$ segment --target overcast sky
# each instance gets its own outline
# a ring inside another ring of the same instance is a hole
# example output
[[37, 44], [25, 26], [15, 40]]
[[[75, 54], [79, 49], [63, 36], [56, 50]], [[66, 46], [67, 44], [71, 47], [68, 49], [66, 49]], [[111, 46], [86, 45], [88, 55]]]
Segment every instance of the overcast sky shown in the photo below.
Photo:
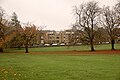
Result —
[[[16, 12], [18, 16], [19, 20], [25, 23], [29, 21], [29, 22], [36, 23], [34, 24], [41, 26], [41, 25], [45, 25], [48, 26], [44, 29], [51, 30], [57, 30], [57, 31], [61, 30], [68, 29], [70, 25], [74, 22], [74, 17], [72, 12], [73, 6], [84, 3], [92, 0], [0, 0], [0, 6], [5, 9], [6, 13], [8, 13], [10, 15], [14, 12]], [[93, 1], [98, 1], [100, 6], [105, 5], [113, 6], [117, 1], [118, 0], [95, 0]]]

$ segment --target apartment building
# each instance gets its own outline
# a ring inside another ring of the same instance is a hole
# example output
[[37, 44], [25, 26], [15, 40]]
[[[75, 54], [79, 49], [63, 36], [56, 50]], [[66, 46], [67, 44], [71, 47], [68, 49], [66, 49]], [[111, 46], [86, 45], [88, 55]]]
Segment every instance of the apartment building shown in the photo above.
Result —
[[71, 45], [73, 43], [80, 43], [80, 39], [81, 35], [79, 34], [81, 34], [79, 30], [75, 31], [70, 30], [60, 31], [48, 30], [44, 30], [40, 33], [42, 34], [41, 37], [41, 44], [45, 44], [56, 45]]
[[[71, 29], [71, 30], [58, 31], [52, 30], [44, 30], [40, 31], [40, 37], [36, 40], [39, 40], [38, 44], [47, 45], [77, 45], [83, 43], [81, 44], [86, 44], [90, 43], [86, 40], [84, 39], [86, 39], [85, 36], [86, 35], [83, 31], [79, 30], [75, 30]], [[109, 37], [105, 31], [104, 29], [103, 29], [100, 35], [96, 35], [95, 38], [94, 44], [103, 44], [110, 43], [109, 38]], [[119, 43], [120, 43], [120, 29], [116, 29], [116, 41], [114, 42]], [[98, 37], [101, 35], [101, 38]], [[103, 34], [105, 35], [102, 35]]]

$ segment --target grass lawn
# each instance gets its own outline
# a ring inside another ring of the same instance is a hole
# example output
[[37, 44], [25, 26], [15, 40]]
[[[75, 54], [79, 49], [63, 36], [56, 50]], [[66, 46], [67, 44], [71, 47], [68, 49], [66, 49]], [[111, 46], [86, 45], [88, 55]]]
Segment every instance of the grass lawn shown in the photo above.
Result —
[[[32, 52], [49, 52], [62, 51], [75, 51], [73, 50], [82, 51], [90, 51], [90, 46], [88, 45], [83, 45], [79, 46], [64, 46], [52, 47], [48, 47], [34, 48], [29, 48], [29, 51]], [[109, 44], [105, 45], [95, 45], [94, 48], [95, 46], [95, 50], [111, 50], [111, 45]], [[16, 49], [8, 49], [3, 51], [8, 52], [25, 52], [25, 49], [24, 48], [20, 50], [19, 51], [17, 47]], [[115, 49], [120, 49], [120, 44], [115, 44]]]
[[91, 54], [83, 55], [59, 55], [52, 54], [54, 55], [46, 54], [47, 55], [43, 54], [23, 54], [3, 53], [5, 54], [0, 54], [0, 80], [120, 80], [120, 55], [115, 54], [113, 55], [98, 54], [90, 55]]

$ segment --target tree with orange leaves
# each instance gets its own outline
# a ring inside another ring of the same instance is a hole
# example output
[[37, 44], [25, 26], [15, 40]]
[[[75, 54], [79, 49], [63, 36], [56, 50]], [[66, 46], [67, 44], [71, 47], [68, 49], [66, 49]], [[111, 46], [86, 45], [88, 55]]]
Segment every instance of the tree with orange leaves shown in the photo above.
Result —
[[3, 48], [5, 45], [6, 44], [12, 40], [12, 39], [15, 35], [16, 34], [14, 30], [12, 29], [11, 28], [8, 24], [10, 22], [4, 18], [4, 13], [5, 15], [4, 11], [5, 10], [0, 7], [0, 52], [3, 52]]
[[4, 8], [3, 10], [0, 6], [0, 52], [3, 52], [2, 44], [4, 39], [4, 35], [5, 27], [4, 29], [5, 26], [2, 22], [4, 14]]
[[23, 42], [23, 43], [25, 47], [26, 53], [30, 52], [28, 50], [28, 46], [31, 45], [31, 44], [33, 41], [37, 36], [39, 31], [37, 27], [34, 25], [29, 24], [29, 25], [23, 27], [22, 37], [24, 41]]

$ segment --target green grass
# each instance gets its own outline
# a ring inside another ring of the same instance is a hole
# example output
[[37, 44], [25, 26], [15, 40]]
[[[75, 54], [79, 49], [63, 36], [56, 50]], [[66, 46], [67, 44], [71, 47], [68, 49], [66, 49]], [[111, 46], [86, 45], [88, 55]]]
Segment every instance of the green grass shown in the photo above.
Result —
[[[55, 51], [53, 52], [58, 51], [71, 51], [75, 50], [80, 51], [90, 51], [90, 46], [88, 45], [83, 45], [79, 46], [66, 46], [52, 47], [48, 47], [34, 48], [29, 48], [29, 51], [32, 52], [52, 52]], [[93, 46], [95, 47], [95, 50], [111, 50], [111, 45], [109, 44], [105, 45], [97, 45]], [[24, 48], [20, 50], [16, 49], [8, 49], [4, 51], [6, 52], [23, 52], [26, 50]], [[120, 44], [115, 44], [115, 49], [120, 49]]]
[[[94, 46], [96, 50], [111, 50], [111, 44], [108, 44], [104, 45], [96, 45]], [[115, 49], [120, 49], [120, 44], [115, 44]]]
[[12, 54], [3, 53], [5, 54], [0, 54], [0, 80], [120, 80], [120, 55], [97, 55], [99, 54], [93, 55], [77, 55], [79, 56], [71, 55], [54, 55], [46, 54], [48, 55], [30, 54]]

